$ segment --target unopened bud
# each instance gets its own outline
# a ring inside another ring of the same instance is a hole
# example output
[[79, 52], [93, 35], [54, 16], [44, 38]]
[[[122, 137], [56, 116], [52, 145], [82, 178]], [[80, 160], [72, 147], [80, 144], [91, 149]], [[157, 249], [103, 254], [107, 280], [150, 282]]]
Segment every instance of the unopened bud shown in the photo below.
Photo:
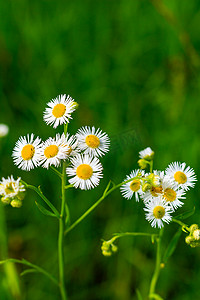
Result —
[[10, 204], [11, 199], [7, 197], [2, 197], [1, 199], [2, 203], [6, 204]]
[[193, 232], [197, 229], [199, 229], [199, 226], [196, 224], [192, 224], [189, 229], [191, 234], [193, 234]]
[[199, 229], [195, 229], [193, 232], [193, 236], [195, 240], [200, 240], [200, 230]]
[[148, 163], [148, 162], [143, 159], [139, 159], [138, 162], [139, 166], [141, 169], [145, 169], [147, 167]]
[[148, 183], [144, 183], [142, 186], [142, 191], [144, 192], [148, 192], [146, 191], [150, 190], [151, 186], [152, 185]]
[[22, 201], [17, 199], [13, 199], [10, 203], [11, 206], [16, 208], [20, 208], [22, 205]]

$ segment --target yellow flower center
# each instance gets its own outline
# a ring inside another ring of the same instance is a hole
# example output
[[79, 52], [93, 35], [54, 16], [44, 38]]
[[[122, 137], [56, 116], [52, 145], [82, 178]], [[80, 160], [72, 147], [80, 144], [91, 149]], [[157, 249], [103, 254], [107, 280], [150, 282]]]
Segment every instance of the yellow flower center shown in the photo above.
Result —
[[7, 184], [5, 190], [6, 194], [8, 195], [14, 192], [13, 186], [11, 182]]
[[72, 147], [70, 146], [68, 146], [68, 149], [66, 153], [68, 155], [70, 155], [72, 151]]
[[137, 192], [140, 188], [140, 180], [136, 179], [135, 179], [131, 182], [130, 187], [130, 188], [133, 192]]
[[64, 104], [60, 103], [60, 104], [55, 105], [52, 111], [52, 114], [55, 116], [53, 117], [59, 118], [63, 116], [66, 110], [66, 106]]
[[152, 186], [150, 191], [152, 195], [152, 196], [157, 197], [159, 193], [160, 195], [162, 192], [162, 186], [160, 186], [156, 187]]
[[165, 214], [165, 208], [161, 206], [156, 206], [153, 210], [153, 214], [156, 219], [162, 219]]
[[58, 146], [54, 145], [49, 145], [51, 146], [46, 147], [44, 151], [44, 155], [48, 158], [51, 158], [56, 156], [58, 152], [59, 151]]
[[174, 175], [174, 177], [175, 181], [176, 181], [180, 184], [184, 184], [187, 180], [187, 176], [182, 172], [181, 171], [177, 171]]
[[21, 155], [24, 160], [29, 160], [33, 157], [35, 153], [35, 149], [33, 145], [28, 144], [24, 146], [21, 152]]
[[173, 202], [176, 198], [176, 193], [173, 189], [169, 188], [168, 188], [164, 190], [164, 196], [166, 201], [168, 201]]
[[92, 176], [93, 172], [93, 170], [91, 166], [87, 164], [82, 164], [78, 166], [76, 172], [77, 176], [82, 179], [86, 180], [90, 178]]
[[98, 137], [94, 135], [88, 135], [85, 140], [85, 141], [88, 146], [92, 148], [96, 148], [99, 147], [100, 143], [100, 141]]

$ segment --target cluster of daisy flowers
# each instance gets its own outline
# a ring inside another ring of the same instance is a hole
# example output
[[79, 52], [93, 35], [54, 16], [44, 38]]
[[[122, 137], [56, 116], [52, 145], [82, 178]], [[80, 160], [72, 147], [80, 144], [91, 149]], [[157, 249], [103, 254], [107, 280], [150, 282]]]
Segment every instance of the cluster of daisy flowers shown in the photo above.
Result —
[[[100, 129], [95, 129], [95, 127], [84, 126], [79, 129], [75, 135], [71, 135], [68, 133], [61, 134], [57, 133], [55, 137], [49, 137], [45, 142], [39, 137], [35, 137], [33, 133], [26, 136], [21, 136], [16, 143], [12, 154], [15, 165], [16, 165], [23, 170], [30, 171], [30, 170], [40, 166], [47, 169], [50, 167], [59, 167], [62, 161], [67, 161], [66, 174], [70, 177], [69, 182], [71, 184], [76, 188], [85, 189], [90, 189], [96, 187], [103, 175], [102, 174], [103, 167], [98, 157], [105, 155], [109, 150], [110, 141], [108, 135]], [[75, 111], [78, 105], [71, 97], [64, 94], [59, 96], [48, 103], [43, 115], [43, 118], [46, 123], [56, 128], [60, 125], [66, 125], [72, 118], [71, 114]]]
[[146, 219], [150, 222], [152, 227], [156, 227], [160, 228], [164, 226], [164, 222], [169, 223], [172, 219], [172, 214], [177, 209], [183, 205], [186, 198], [185, 195], [190, 188], [193, 188], [197, 179], [193, 169], [188, 166], [184, 163], [176, 162], [169, 164], [165, 171], [151, 170], [151, 173], [146, 173], [144, 169], [148, 166], [153, 167], [153, 162], [154, 152], [149, 147], [138, 153], [140, 157], [138, 163], [141, 169], [133, 170], [125, 179], [126, 183], [121, 186], [122, 195], [127, 199], [131, 199], [134, 195], [137, 202], [142, 199], [144, 203], [144, 208]]
[[20, 176], [16, 181], [13, 177], [13, 175], [12, 175], [6, 179], [5, 180], [4, 176], [0, 182], [0, 189], [1, 201], [5, 204], [9, 204], [13, 207], [17, 207], [18, 208], [22, 206], [22, 200], [24, 199], [25, 193], [25, 188], [23, 184], [22, 185]]

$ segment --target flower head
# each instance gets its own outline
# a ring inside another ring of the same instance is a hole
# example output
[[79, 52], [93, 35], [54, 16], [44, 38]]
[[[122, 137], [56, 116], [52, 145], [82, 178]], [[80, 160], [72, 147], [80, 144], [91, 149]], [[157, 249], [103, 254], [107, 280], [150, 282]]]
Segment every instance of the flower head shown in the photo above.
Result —
[[[129, 174], [131, 175], [127, 175], [124, 181], [126, 181], [132, 178], [133, 178], [133, 180], [122, 185], [120, 189], [124, 198], [131, 199], [134, 194], [137, 202], [139, 201], [139, 196], [143, 194], [142, 189], [142, 182], [140, 178], [141, 178], [144, 172], [140, 172], [140, 170], [134, 170]], [[135, 177], [137, 178], [134, 178]]]
[[69, 181], [70, 184], [74, 185], [75, 188], [79, 188], [83, 190], [85, 190], [93, 188], [99, 184], [100, 178], [102, 178], [103, 177], [102, 172], [103, 168], [98, 158], [96, 157], [91, 157], [88, 155], [78, 155], [72, 158], [71, 159], [71, 163], [72, 165], [66, 169], [66, 172], [68, 176], [73, 176]]
[[11, 203], [17, 202], [21, 204], [20, 206], [18, 205], [19, 208], [22, 204], [22, 201], [24, 197], [25, 188], [23, 184], [20, 182], [21, 178], [18, 178], [16, 181], [13, 177], [13, 175], [12, 175], [6, 179], [5, 180], [4, 176], [0, 182], [0, 195], [2, 196], [1, 201], [5, 204], [9, 204], [9, 203], [13, 206]]
[[144, 210], [148, 213], [146, 213], [146, 219], [150, 222], [152, 227], [156, 227], [160, 228], [164, 226], [163, 223], [164, 222], [168, 223], [170, 222], [172, 218], [170, 214], [171, 213], [173, 212], [170, 206], [167, 205], [165, 201], [163, 201], [162, 197], [159, 196], [158, 198], [154, 198], [153, 200], [146, 203], [145, 202], [145, 206]]
[[53, 99], [49, 102], [47, 104], [48, 107], [45, 109], [43, 117], [45, 122], [49, 125], [53, 125], [54, 129], [55, 128], [59, 125], [69, 123], [69, 119], [71, 119], [71, 113], [75, 111], [77, 104], [68, 94], [67, 98], [65, 93], [64, 95], [60, 95], [54, 99]]
[[154, 151], [151, 151], [153, 150], [149, 147], [148, 147], [143, 150], [139, 152], [139, 156], [141, 159], [148, 160], [152, 160], [154, 156]]
[[79, 150], [84, 152], [84, 154], [88, 154], [92, 156], [101, 156], [106, 154], [109, 150], [110, 141], [108, 135], [104, 132], [98, 128], [99, 129], [95, 130], [95, 127], [90, 128], [89, 126], [86, 126], [79, 129], [76, 135], [78, 142], [78, 148]]
[[41, 149], [41, 153], [40, 162], [42, 166], [43, 167], [48, 169], [50, 167], [49, 166], [53, 165], [57, 168], [60, 164], [61, 160], [63, 160], [67, 158], [67, 154], [70, 150], [69, 146], [67, 144], [64, 133], [63, 133], [61, 137], [59, 133], [57, 133], [55, 138], [50, 137], [44, 142], [42, 147]]
[[78, 142], [75, 136], [73, 134], [71, 137], [69, 133], [66, 134], [66, 137], [64, 133], [61, 136], [62, 144], [67, 146], [67, 148], [66, 152], [67, 158], [78, 155], [79, 153], [77, 147]]
[[168, 179], [174, 186], [179, 187], [187, 191], [191, 187], [193, 188], [197, 179], [193, 169], [188, 166], [187, 168], [185, 163], [175, 162], [169, 165], [166, 170], [166, 176]]
[[15, 166], [16, 165], [23, 170], [31, 171], [29, 170], [34, 168], [38, 166], [40, 161], [41, 147], [41, 140], [38, 136], [34, 141], [34, 134], [29, 135], [28, 133], [28, 135], [23, 137], [21, 136], [16, 143], [16, 144], [13, 150], [12, 156], [13, 158]]
[[3, 137], [7, 135], [9, 131], [9, 127], [5, 124], [0, 124], [0, 138]]

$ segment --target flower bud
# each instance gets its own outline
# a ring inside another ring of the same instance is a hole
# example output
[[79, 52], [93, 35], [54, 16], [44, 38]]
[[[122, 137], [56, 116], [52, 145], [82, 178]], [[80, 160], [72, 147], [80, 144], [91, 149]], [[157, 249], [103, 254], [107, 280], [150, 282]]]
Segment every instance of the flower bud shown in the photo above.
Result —
[[22, 205], [22, 201], [18, 199], [13, 199], [10, 204], [12, 207], [20, 208]]
[[141, 169], [145, 169], [147, 167], [148, 163], [149, 162], [147, 162], [143, 159], [139, 159], [138, 162], [139, 166]]
[[193, 232], [193, 236], [195, 240], [200, 240], [200, 230], [199, 229], [195, 229]]
[[190, 233], [193, 234], [193, 232], [197, 229], [199, 229], [199, 226], [196, 224], [192, 224], [189, 229], [190, 229]]
[[151, 189], [151, 184], [147, 183], [144, 183], [142, 186], [142, 191], [145, 192], [146, 192]]
[[1, 199], [2, 203], [6, 204], [10, 204], [11, 199], [7, 197], [2, 197]]

